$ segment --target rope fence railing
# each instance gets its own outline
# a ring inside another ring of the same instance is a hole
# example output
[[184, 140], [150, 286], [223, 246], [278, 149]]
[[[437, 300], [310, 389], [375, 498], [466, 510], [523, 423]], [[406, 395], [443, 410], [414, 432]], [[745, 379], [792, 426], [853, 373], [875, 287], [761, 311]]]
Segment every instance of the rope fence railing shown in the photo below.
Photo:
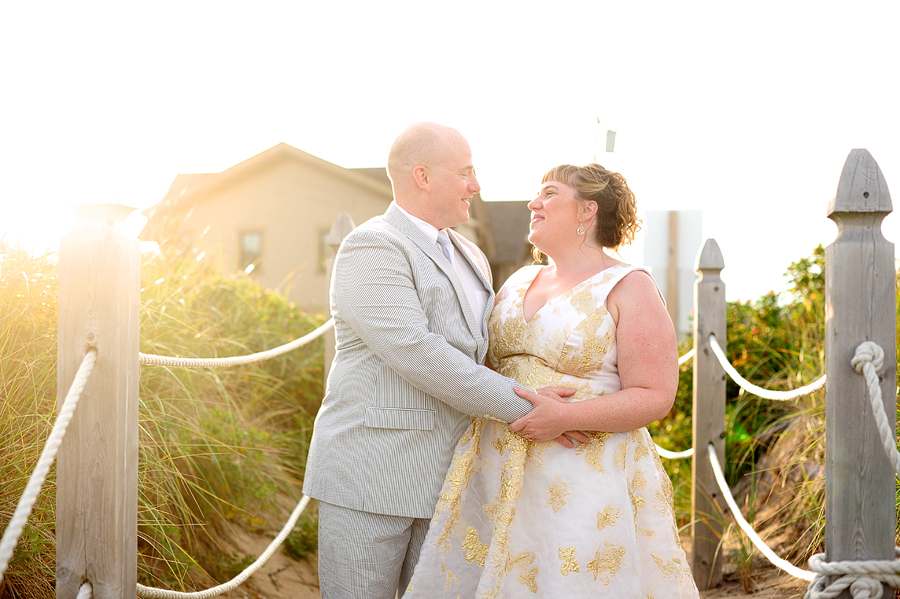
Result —
[[88, 583], [83, 583], [79, 588], [78, 592], [75, 599], [92, 599], [92, 586]]
[[311, 332], [286, 344], [264, 351], [242, 356], [215, 358], [186, 358], [170, 357], [151, 354], [139, 353], [139, 364], [171, 367], [192, 368], [214, 368], [244, 365], [273, 358], [294, 350], [305, 345], [321, 336], [335, 325], [333, 317]]
[[235, 589], [244, 582], [267, 562], [288, 536], [302, 513], [310, 501], [310, 497], [303, 495], [280, 532], [260, 556], [256, 560], [230, 581], [204, 591], [190, 592], [178, 592], [149, 587], [139, 584], [137, 586], [137, 596], [143, 599], [206, 599], [220, 595]]
[[710, 334], [709, 339], [710, 346], [722, 367], [741, 388], [750, 393], [768, 399], [782, 401], [792, 400], [809, 394], [823, 387], [826, 383], [826, 374], [812, 383], [790, 391], [776, 391], [768, 390], [753, 384], [743, 378], [731, 364], [725, 355], [714, 334]]
[[[41, 455], [0, 541], [0, 584], [4, 575], [54, 459], [76, 407], [97, 360], [97, 351], [92, 349], [86, 353], [64, 402]], [[242, 365], [273, 358], [301, 347], [321, 336], [335, 324], [332, 318], [315, 330], [284, 345], [268, 350], [244, 356], [206, 359], [186, 359], [139, 353], [139, 361], [143, 364], [188, 368], [221, 367]], [[139, 597], [212, 597], [231, 590], [243, 582], [264, 564], [288, 535], [309, 501], [309, 497], [303, 497], [280, 534], [259, 558], [230, 583], [215, 588], [211, 594], [189, 594], [161, 591], [138, 585]], [[79, 588], [77, 599], [89, 599], [92, 595], [91, 586], [86, 583]]]
[[813, 572], [800, 569], [778, 556], [769, 548], [743, 516], [728, 486], [714, 446], [710, 444], [707, 448], [710, 461], [720, 490], [736, 522], [761, 553], [774, 565], [795, 577], [812, 582], [814, 576]]
[[[0, 582], [29, 515], [89, 376], [96, 361], [97, 351], [89, 351], [81, 364], [40, 459], [0, 544]], [[900, 456], [883, 408], [878, 373], [883, 366], [884, 352], [877, 344], [866, 342], [859, 346], [851, 364], [856, 371], [865, 376], [875, 419], [889, 459], [900, 477]], [[259, 558], [229, 582], [204, 591], [187, 593], [171, 591], [138, 585], [138, 596], [147, 599], [206, 599], [234, 590], [263, 566], [292, 530], [311, 498], [304, 495], [280, 532]], [[206, 359], [186, 359], [140, 354], [141, 363], [168, 366], [197, 367], [213, 367], [246, 364], [274, 357], [302, 346], [324, 334], [334, 324], [331, 319], [310, 333], [289, 343], [267, 351], [239, 357]], [[709, 445], [708, 453], [719, 487], [738, 525], [762, 554], [774, 565], [796, 578], [813, 581], [817, 573], [799, 568], [779, 557], [768, 547], [742, 515], [728, 487], [714, 447]], [[818, 589], [813, 596], [823, 599], [836, 595], [827, 594], [824, 588], [847, 589], [860, 576], [873, 574], [885, 583], [896, 579], [897, 561], [880, 562], [874, 566], [879, 572], [863, 571], [867, 562], [852, 562], [853, 567], [826, 567], [822, 558], [814, 556], [816, 565], [825, 575], [834, 576], [838, 573], [843, 577], [830, 586]], [[678, 452], [669, 451], [657, 445], [659, 455], [670, 460], [693, 456], [694, 449]], [[732, 370], [714, 336], [710, 334], [710, 345], [723, 367]], [[765, 397], [786, 392], [773, 392], [760, 388], [729, 372], [753, 390], [754, 394]], [[815, 383], [794, 391], [799, 396], [821, 387], [825, 380], [824, 376]], [[88, 583], [79, 588], [78, 599], [90, 599], [92, 590]], [[693, 348], [678, 360], [680, 365], [693, 357]]]
[[[900, 562], [882, 559], [893, 538], [890, 522], [894, 515], [895, 476], [900, 477], [900, 460], [889, 406], [883, 406], [882, 394], [889, 394], [888, 379], [895, 378], [895, 314], [896, 285], [892, 245], [869, 234], [893, 207], [879, 168], [867, 152], [855, 149], [847, 159], [835, 199], [829, 204], [828, 216], [839, 223], [841, 244], [832, 244], [826, 251], [825, 289], [828, 387], [826, 402], [829, 451], [838, 446], [840, 456], [862, 466], [858, 469], [837, 467], [826, 456], [825, 504], [830, 511], [825, 520], [825, 549], [832, 562], [817, 555], [810, 559], [811, 570], [803, 570], [778, 557], [745, 520], [727, 485], [721, 465], [726, 463], [726, 374], [745, 391], [769, 400], [792, 400], [823, 388], [827, 377], [791, 391], [770, 391], [746, 381], [728, 361], [714, 334], [727, 338], [725, 284], [719, 275], [726, 264], [715, 241], [709, 238], [697, 256], [694, 295], [694, 348], [678, 359], [679, 367], [693, 359], [693, 448], [675, 453], [656, 446], [660, 456], [671, 459], [692, 457], [691, 570], [702, 591], [722, 582], [720, 552], [724, 511], [717, 498], [719, 490], [741, 529], [768, 560], [793, 576], [810, 582], [806, 599], [831, 599], [848, 590], [855, 599], [878, 599], [885, 585], [900, 587]], [[117, 233], [109, 210], [103, 208], [81, 218], [80, 237], [71, 243], [71, 256], [88, 256], [79, 265], [103, 257], [102, 281], [93, 263], [83, 274], [72, 266], [70, 280], [80, 284], [70, 303], [100, 296], [96, 289], [125, 289], [111, 309], [68, 309], [73, 316], [59, 331], [81, 336], [84, 314], [137, 315], [139, 303], [139, 244]], [[137, 531], [135, 503], [127, 502], [126, 514], [108, 536], [85, 535], [82, 514], [91, 511], [75, 493], [57, 495], [68, 510], [62, 520], [73, 532], [64, 544], [57, 534], [57, 564], [64, 557], [76, 565], [67, 574], [67, 597], [77, 588], [79, 599], [91, 599], [91, 584], [101, 588], [108, 584], [107, 572], [124, 573], [125, 586], [135, 588], [135, 565], [108, 551], [109, 539], [129, 547]], [[311, 499], [304, 495], [273, 542], [252, 564], [232, 580], [209, 590], [185, 593], [136, 585], [138, 597], [156, 599], [204, 599], [232, 591], [259, 570], [283, 543]], [[307, 335], [279, 347], [249, 355], [218, 358], [181, 358], [139, 353], [138, 364], [167, 367], [212, 368], [244, 365], [285, 354], [325, 334], [335, 324], [331, 319]], [[139, 461], [132, 434], [118, 434], [136, 423], [137, 410], [119, 417], [110, 438], [126, 457], [102, 475], [130, 493]], [[0, 583], [23, 526], [19, 511], [31, 512], [27, 499], [41, 469], [46, 477], [45, 454], [53, 443], [49, 440], [0, 544]], [[110, 363], [123, 365], [108, 380], [135, 381], [139, 371], [134, 361], [135, 345], [120, 344]], [[104, 339], [139, 338], [138, 319], [110, 319], [110, 327], [97, 329]], [[853, 371], [865, 377], [867, 399], [871, 402], [878, 435], [872, 434], [871, 423], [857, 404], [859, 383]], [[97, 579], [73, 559], [89, 544], [93, 561], [102, 562]], [[79, 415], [69, 436], [83, 443], [73, 455], [90, 455], [91, 447], [78, 432], [83, 420]], [[74, 480], [83, 467], [66, 453], [57, 468], [67, 467], [67, 480]], [[328, 242], [334, 249], [353, 226], [337, 227], [337, 220]], [[77, 374], [50, 437], [54, 438], [62, 420], [78, 381]], [[93, 518], [119, 517], [105, 507], [122, 506], [111, 498]], [[65, 373], [81, 358], [77, 345], [72, 345]], [[122, 399], [115, 393], [105, 392], [102, 405], [114, 405]], [[880, 357], [878, 344], [853, 346], [861, 339], [876, 341], [888, 349]], [[873, 268], [859, 269], [860, 255], [872, 260]], [[326, 339], [326, 374], [334, 343]], [[845, 364], [853, 349], [858, 351], [849, 370]], [[697, 459], [705, 446], [710, 460]], [[122, 260], [109, 258], [111, 249], [122, 256]], [[78, 369], [79, 376], [89, 359], [86, 355]], [[889, 461], [880, 460], [883, 445]], [[136, 390], [128, 399], [136, 406]]]
[[96, 349], [88, 349], [76, 373], [73, 382], [66, 396], [40, 456], [0, 541], [0, 584], [2, 584], [3, 578], [20, 536], [29, 517], [51, 466], [89, 378], [95, 366], [98, 353]]
[[880, 385], [879, 374], [882, 370], [884, 365], [884, 349], [873, 342], [864, 342], [858, 346], [851, 363], [855, 371], [865, 377], [869, 401], [880, 437], [887, 456], [897, 476], [900, 477], [900, 452], [898, 452], [895, 431], [891, 428], [884, 410]]
[[[714, 446], [710, 443], [707, 447], [708, 457], [721, 493], [737, 524], [759, 551], [775, 566], [796, 578], [810, 582], [804, 599], [834, 599], [849, 588], [853, 599], [875, 599], [882, 597], [884, 584], [900, 589], [900, 560], [864, 560], [827, 562], [824, 554], [816, 554], [809, 559], [811, 570], [804, 570], [779, 557], [768, 546], [743, 516], [728, 486]], [[894, 432], [891, 428], [885, 413], [879, 381], [879, 374], [884, 364], [884, 351], [877, 343], [865, 342], [859, 345], [851, 362], [853, 369], [866, 378], [867, 395], [885, 451], [898, 477], [900, 477], [900, 454]], [[900, 558], [900, 547], [895, 550]]]

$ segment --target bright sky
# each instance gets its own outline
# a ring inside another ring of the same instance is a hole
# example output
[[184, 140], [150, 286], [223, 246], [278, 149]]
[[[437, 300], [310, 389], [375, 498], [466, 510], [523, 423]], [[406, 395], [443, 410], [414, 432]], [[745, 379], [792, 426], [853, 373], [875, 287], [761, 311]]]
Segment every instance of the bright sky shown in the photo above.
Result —
[[[782, 289], [785, 267], [833, 240], [837, 228], [824, 215], [849, 150], [860, 147], [870, 150], [896, 194], [900, 187], [900, 4], [894, 0], [725, 2], [696, 0], [644, 2], [630, 0], [478, 1], [212, 2], [173, 1], [5, 3], [0, 12], [0, 228], [14, 237], [56, 239], [69, 220], [68, 202], [115, 202], [146, 208], [160, 200], [177, 173], [218, 172], [282, 141], [345, 167], [383, 166], [392, 140], [407, 124], [426, 119], [457, 127], [471, 142], [485, 200], [531, 199], [544, 172], [556, 164], [597, 161], [626, 175], [642, 210], [703, 210], [703, 238], [714, 237], [724, 253], [727, 299], [754, 299], [771, 289]], [[885, 219], [884, 237], [900, 243], [900, 216]], [[604, 152], [606, 129], [617, 131], [615, 153]]]

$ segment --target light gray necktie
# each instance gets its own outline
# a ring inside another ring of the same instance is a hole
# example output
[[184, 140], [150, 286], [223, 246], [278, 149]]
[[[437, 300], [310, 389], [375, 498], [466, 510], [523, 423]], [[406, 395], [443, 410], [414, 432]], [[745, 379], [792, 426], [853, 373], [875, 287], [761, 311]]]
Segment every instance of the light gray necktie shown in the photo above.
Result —
[[453, 265], [453, 247], [448, 234], [446, 230], [439, 230], [437, 238], [437, 243], [440, 245], [443, 252], [449, 262]]

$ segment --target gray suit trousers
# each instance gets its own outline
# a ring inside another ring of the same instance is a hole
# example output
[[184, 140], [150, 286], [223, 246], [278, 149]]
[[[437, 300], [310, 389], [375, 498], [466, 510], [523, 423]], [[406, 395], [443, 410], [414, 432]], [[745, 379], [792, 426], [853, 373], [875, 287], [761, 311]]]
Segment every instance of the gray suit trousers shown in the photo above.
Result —
[[429, 520], [425, 519], [382, 515], [350, 509], [319, 501], [319, 541], [318, 554], [320, 587], [322, 599], [394, 599], [403, 595], [410, 581], [429, 526]]

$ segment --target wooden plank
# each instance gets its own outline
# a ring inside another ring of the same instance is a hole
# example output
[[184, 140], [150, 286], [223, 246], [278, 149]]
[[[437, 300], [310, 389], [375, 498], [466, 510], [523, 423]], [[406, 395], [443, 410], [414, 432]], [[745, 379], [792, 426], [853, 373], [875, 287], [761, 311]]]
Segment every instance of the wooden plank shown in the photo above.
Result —
[[60, 447], [57, 465], [57, 599], [74, 599], [83, 581], [92, 584], [94, 599], [134, 599], [136, 591], [137, 532], [137, 506], [140, 246], [137, 239], [124, 237], [120, 231], [126, 217], [134, 209], [119, 205], [87, 205], [76, 208], [78, 222], [74, 230], [60, 241], [59, 266], [58, 402], [62, 401], [89, 346], [98, 349], [97, 362]]
[[677, 211], [671, 210], [668, 214], [668, 250], [666, 292], [666, 296], [667, 310], [677, 330], [678, 326], [680, 289], [679, 282], [679, 271], [680, 267], [679, 260], [679, 219]]
[[695, 293], [693, 399], [693, 416], [692, 423], [694, 456], [692, 460], [692, 513], [691, 532], [693, 540], [691, 556], [691, 567], [698, 588], [702, 590], [713, 588], [721, 582], [723, 556], [719, 555], [720, 543], [723, 532], [723, 503], [707, 453], [707, 447], [711, 442], [715, 446], [720, 463], [725, 466], [725, 372], [710, 348], [709, 335], [714, 334], [720, 346], [725, 349], [727, 343], [725, 285], [719, 275], [725, 263], [715, 239], [708, 239], [698, 255], [695, 268], [700, 277], [695, 284]]
[[[887, 417], [893, 428], [896, 414], [896, 281], [893, 245], [881, 235], [881, 222], [892, 209], [888, 187], [877, 164], [867, 150], [854, 149], [846, 160], [835, 197], [828, 205], [828, 215], [838, 226], [838, 237], [826, 249], [826, 457], [825, 534], [826, 556], [829, 561], [884, 559], [894, 559], [895, 503], [895, 476], [881, 443], [869, 404], [864, 377], [856, 373], [850, 363], [860, 343], [872, 340], [885, 350], [884, 370], [881, 374], [881, 391]], [[847, 590], [839, 596], [848, 599], [852, 595]], [[885, 585], [885, 598], [894, 593]]]

